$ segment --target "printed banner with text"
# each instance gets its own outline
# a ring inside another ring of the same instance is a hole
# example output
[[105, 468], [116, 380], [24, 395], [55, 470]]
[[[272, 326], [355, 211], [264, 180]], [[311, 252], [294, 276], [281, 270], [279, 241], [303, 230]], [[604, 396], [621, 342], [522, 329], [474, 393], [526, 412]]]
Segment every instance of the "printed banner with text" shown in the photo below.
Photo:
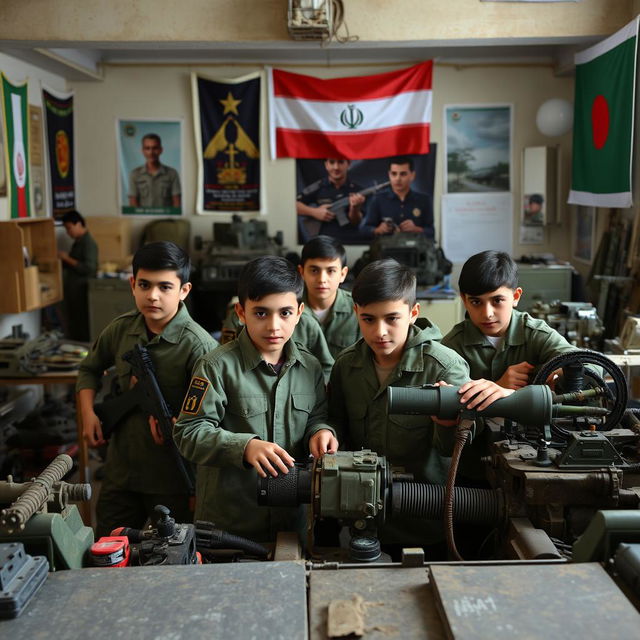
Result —
[[430, 125], [432, 109], [432, 60], [402, 70], [365, 76], [324, 79], [274, 69], [270, 71], [269, 103], [270, 111], [270, 132], [272, 157], [317, 158], [371, 159], [398, 155], [425, 154], [429, 152]]
[[261, 74], [257, 73], [233, 80], [223, 79], [214, 80], [192, 75], [196, 145], [198, 152], [198, 180], [197, 213], [217, 211], [260, 211], [260, 104]]
[[49, 168], [51, 184], [53, 218], [61, 218], [65, 213], [75, 209], [74, 137], [73, 116], [73, 94], [55, 94], [49, 90], [43, 90], [43, 102], [45, 113], [45, 121]]
[[10, 218], [25, 218], [31, 216], [29, 169], [28, 152], [29, 148], [28, 91], [26, 82], [20, 86], [15, 86], [9, 82], [4, 74], [2, 74], [2, 101], [4, 113], [4, 128], [6, 144], [5, 149], [5, 158], [8, 176], [8, 193]]

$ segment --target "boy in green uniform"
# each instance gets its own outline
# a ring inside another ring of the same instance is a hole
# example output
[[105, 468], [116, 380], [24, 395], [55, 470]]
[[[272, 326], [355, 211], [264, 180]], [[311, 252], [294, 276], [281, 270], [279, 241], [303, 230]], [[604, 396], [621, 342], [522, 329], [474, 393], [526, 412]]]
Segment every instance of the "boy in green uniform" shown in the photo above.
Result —
[[[90, 446], [104, 444], [101, 423], [94, 410], [95, 395], [105, 370], [115, 365], [117, 382], [122, 393], [134, 385], [130, 366], [121, 356], [138, 344], [145, 346], [151, 355], [160, 387], [169, 406], [177, 409], [182, 401], [196, 360], [215, 347], [217, 342], [191, 318], [183, 302], [192, 287], [188, 280], [191, 266], [188, 256], [175, 243], [157, 242], [144, 245], [133, 257], [133, 275], [130, 280], [137, 310], [119, 316], [105, 328], [80, 366], [76, 388], [85, 439]], [[108, 535], [113, 528], [120, 526], [141, 528], [157, 504], [165, 504], [179, 523], [193, 520], [189, 507], [189, 492], [168, 447], [159, 445], [150, 426], [153, 422], [141, 411], [136, 410], [128, 414], [117, 427], [110, 438], [97, 510], [97, 536]]]
[[196, 499], [196, 519], [212, 521], [224, 530], [260, 541], [274, 541], [277, 531], [297, 529], [302, 523], [300, 509], [258, 507], [256, 503], [256, 472], [261, 476], [286, 474], [296, 459], [304, 461], [308, 449], [315, 457], [337, 449], [337, 441], [326, 423], [326, 401], [323, 375], [319, 363], [308, 350], [291, 339], [302, 312], [303, 280], [293, 264], [281, 257], [266, 256], [247, 262], [240, 276], [236, 312], [245, 327], [236, 339], [202, 357], [197, 364], [173, 435], [182, 455], [198, 464]]
[[[333, 359], [344, 349], [353, 344], [360, 338], [358, 322], [353, 309], [353, 301], [351, 293], [340, 288], [340, 284], [344, 282], [348, 272], [345, 249], [335, 238], [321, 234], [308, 242], [303, 247], [299, 269], [305, 283], [305, 292], [304, 296], [305, 308], [303, 314], [313, 318], [322, 330]], [[306, 344], [304, 335], [301, 340]]]
[[[438, 329], [425, 318], [419, 318], [419, 306], [416, 302], [416, 279], [410, 269], [392, 260], [381, 260], [368, 264], [358, 276], [352, 290], [355, 309], [363, 338], [340, 354], [333, 367], [329, 387], [329, 424], [335, 427], [343, 449], [368, 448], [386, 457], [395, 466], [400, 466], [413, 475], [416, 481], [442, 484], [446, 478], [448, 463], [445, 457], [451, 455], [455, 435], [453, 425], [422, 415], [387, 415], [387, 386], [416, 386], [433, 383], [463, 385], [469, 381], [468, 365], [460, 356], [438, 342], [441, 335]], [[406, 517], [389, 520], [379, 534], [383, 543], [425, 546], [443, 539], [442, 523], [415, 518]], [[477, 396], [474, 382], [468, 382], [460, 399], [470, 408], [483, 408], [490, 403], [484, 399], [496, 389], [485, 389]]]
[[507, 253], [495, 251], [484, 251], [469, 258], [463, 266], [458, 282], [461, 297], [467, 313], [466, 319], [459, 323], [443, 338], [442, 343], [455, 351], [468, 362], [472, 379], [481, 378], [495, 382], [502, 387], [515, 390], [527, 386], [538, 368], [556, 355], [577, 349], [542, 319], [532, 318], [529, 314], [517, 311], [516, 307], [523, 291], [518, 285], [517, 265]]

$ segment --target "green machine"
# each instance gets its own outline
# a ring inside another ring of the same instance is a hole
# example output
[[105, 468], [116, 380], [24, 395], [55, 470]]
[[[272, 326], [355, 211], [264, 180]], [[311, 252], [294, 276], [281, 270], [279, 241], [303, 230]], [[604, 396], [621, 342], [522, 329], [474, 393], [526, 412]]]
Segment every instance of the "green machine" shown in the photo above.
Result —
[[61, 480], [72, 469], [72, 459], [67, 455], [63, 454], [56, 457], [40, 475], [29, 482], [15, 483], [10, 476], [0, 483], [0, 505], [5, 505], [0, 512], [0, 542], [21, 542], [30, 555], [46, 556], [51, 570], [82, 568], [86, 552], [94, 541], [93, 529], [83, 524], [77, 506], [69, 502], [88, 500], [91, 496], [91, 486], [87, 484], [71, 484]]

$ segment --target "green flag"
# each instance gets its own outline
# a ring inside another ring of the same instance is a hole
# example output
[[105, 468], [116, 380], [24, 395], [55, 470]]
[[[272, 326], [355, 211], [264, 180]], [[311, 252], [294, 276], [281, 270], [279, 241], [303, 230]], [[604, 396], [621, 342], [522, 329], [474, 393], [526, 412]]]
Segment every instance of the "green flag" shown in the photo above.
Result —
[[5, 155], [8, 178], [8, 190], [10, 213], [10, 218], [20, 218], [29, 217], [31, 209], [30, 203], [29, 162], [28, 156], [29, 142], [28, 136], [29, 132], [27, 82], [20, 86], [13, 86], [2, 73], [2, 103], [4, 111], [4, 126], [6, 145]]
[[568, 203], [588, 206], [626, 208], [632, 206], [631, 179], [637, 39], [639, 18], [636, 19], [605, 40], [575, 56], [576, 68], [573, 145], [572, 178]]

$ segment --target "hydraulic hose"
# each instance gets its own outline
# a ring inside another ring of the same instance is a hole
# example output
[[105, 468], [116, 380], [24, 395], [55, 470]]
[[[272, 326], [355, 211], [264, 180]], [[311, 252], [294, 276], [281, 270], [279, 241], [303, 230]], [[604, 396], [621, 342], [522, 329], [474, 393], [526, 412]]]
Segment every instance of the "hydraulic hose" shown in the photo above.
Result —
[[208, 550], [223, 549], [236, 549], [259, 558], [266, 558], [269, 554], [269, 550], [262, 545], [252, 540], [223, 531], [215, 528], [211, 522], [196, 521], [196, 545], [198, 549]]
[[[430, 520], [440, 520], [443, 516], [445, 489], [444, 485], [410, 482], [398, 482], [392, 484], [391, 492], [392, 500], [392, 514], [424, 518]], [[498, 493], [494, 490], [462, 487], [454, 487], [454, 506], [453, 519], [457, 523], [492, 525], [503, 517], [503, 504]]]

